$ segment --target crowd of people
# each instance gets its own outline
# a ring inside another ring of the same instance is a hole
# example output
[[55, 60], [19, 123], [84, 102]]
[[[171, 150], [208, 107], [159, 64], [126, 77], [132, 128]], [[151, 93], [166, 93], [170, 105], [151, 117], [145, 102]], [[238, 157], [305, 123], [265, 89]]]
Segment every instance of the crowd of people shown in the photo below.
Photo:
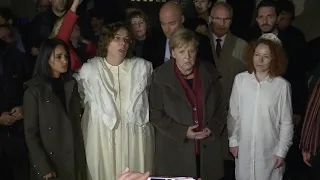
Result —
[[[301, 31], [290, 24], [294, 18], [294, 5], [288, 0], [262, 0], [257, 6], [254, 14], [255, 26], [234, 33], [230, 30], [234, 17], [234, 7], [224, 1], [194, 0], [194, 7], [197, 13], [192, 20], [184, 16], [181, 5], [174, 1], [165, 2], [159, 10], [159, 27], [149, 20], [148, 15], [138, 8], [127, 8], [125, 19], [115, 22], [107, 22], [101, 12], [93, 10], [81, 11], [81, 0], [73, 0], [70, 5], [67, 0], [38, 0], [37, 5], [38, 13], [33, 20], [22, 28], [18, 24], [9, 9], [0, 8], [0, 180], [24, 180], [49, 179], [72, 180], [147, 180], [151, 177], [191, 177], [204, 180], [296, 180], [319, 179], [320, 160], [319, 156], [320, 126], [320, 64], [313, 54], [319, 46], [313, 44], [311, 49]], [[92, 23], [85, 23], [87, 18]]]

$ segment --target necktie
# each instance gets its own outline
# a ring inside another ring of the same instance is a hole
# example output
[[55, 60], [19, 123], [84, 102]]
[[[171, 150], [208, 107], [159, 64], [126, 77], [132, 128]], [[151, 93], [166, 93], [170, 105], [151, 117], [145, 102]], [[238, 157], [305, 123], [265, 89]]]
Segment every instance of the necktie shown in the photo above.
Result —
[[220, 57], [221, 49], [222, 51], [221, 42], [223, 40], [220, 39], [216, 39], [217, 44], [216, 45], [216, 52], [218, 57]]

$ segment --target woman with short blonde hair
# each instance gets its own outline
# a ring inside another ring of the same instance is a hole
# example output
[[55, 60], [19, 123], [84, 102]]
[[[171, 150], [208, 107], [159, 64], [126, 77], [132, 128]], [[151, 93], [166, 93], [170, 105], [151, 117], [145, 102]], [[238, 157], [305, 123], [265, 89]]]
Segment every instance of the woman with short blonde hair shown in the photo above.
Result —
[[155, 176], [186, 176], [214, 180], [219, 180], [223, 178], [223, 161], [221, 133], [226, 121], [226, 101], [223, 99], [221, 85], [219, 80], [220, 76], [212, 63], [197, 60], [198, 42], [196, 36], [192, 31], [182, 28], [177, 31], [171, 36], [169, 46], [171, 51], [172, 59], [162, 65], [155, 71], [153, 80], [151, 86], [149, 98], [150, 106], [150, 121], [155, 127], [156, 132], [155, 137], [156, 146], [155, 153]]

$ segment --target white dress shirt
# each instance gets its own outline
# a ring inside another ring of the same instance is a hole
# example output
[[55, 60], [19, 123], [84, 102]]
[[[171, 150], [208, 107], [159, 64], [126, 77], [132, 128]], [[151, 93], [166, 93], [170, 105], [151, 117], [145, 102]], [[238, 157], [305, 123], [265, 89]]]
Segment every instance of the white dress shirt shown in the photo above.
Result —
[[229, 147], [238, 147], [238, 157], [236, 160], [236, 179], [241, 180], [281, 180], [284, 172], [284, 166], [274, 169], [276, 155], [284, 159], [292, 143], [293, 133], [291, 91], [290, 85], [283, 77], [267, 77], [261, 82], [258, 81], [253, 73], [244, 72], [237, 75], [235, 79], [230, 100], [230, 108], [227, 122], [229, 138]]
[[226, 34], [220, 38], [218, 38], [213, 32], [213, 40], [215, 47], [216, 50], [217, 42], [216, 40], [218, 39], [222, 39], [221, 40], [220, 44], [221, 46], [222, 49], [225, 41], [226, 35]]
[[167, 62], [169, 59], [170, 61], [171, 55], [169, 44], [169, 39], [166, 40], [165, 55], [164, 62]]

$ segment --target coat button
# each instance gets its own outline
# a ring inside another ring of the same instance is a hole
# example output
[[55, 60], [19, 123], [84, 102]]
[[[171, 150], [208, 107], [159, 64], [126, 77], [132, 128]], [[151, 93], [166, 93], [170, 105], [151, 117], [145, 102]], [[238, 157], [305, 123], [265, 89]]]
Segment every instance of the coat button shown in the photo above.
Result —
[[46, 102], [48, 103], [51, 102], [47, 100]]
[[197, 108], [195, 107], [193, 107], [193, 111], [197, 111]]
[[52, 127], [50, 127], [47, 129], [52, 130]]
[[36, 168], [36, 165], [32, 166], [35, 168]]
[[79, 114], [80, 119], [82, 116], [82, 114]]
[[40, 175], [40, 173], [38, 173], [36, 174]]
[[50, 152], [50, 155], [53, 155], [53, 152]]

